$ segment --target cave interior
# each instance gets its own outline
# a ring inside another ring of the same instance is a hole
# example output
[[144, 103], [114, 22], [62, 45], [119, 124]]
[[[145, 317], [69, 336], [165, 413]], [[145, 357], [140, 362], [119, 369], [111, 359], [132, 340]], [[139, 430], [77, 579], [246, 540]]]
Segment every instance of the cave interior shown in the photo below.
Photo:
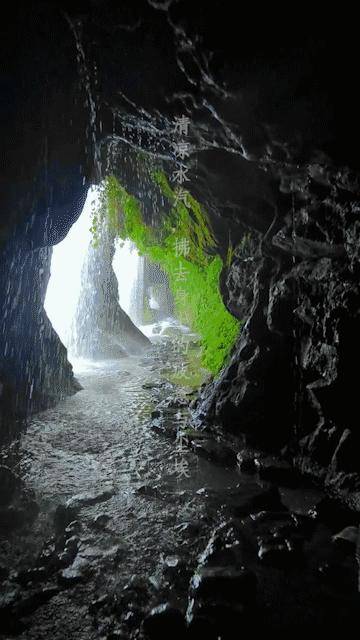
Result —
[[[359, 362], [360, 256], [359, 94], [357, 90], [357, 25], [350, 13], [328, 8], [319, 18], [304, 7], [237, 7], [229, 1], [177, 0], [37, 0], [13, 3], [2, 20], [0, 287], [0, 636], [6, 638], [127, 639], [198, 638], [234, 640], [249, 630], [289, 632], [351, 630], [358, 618], [360, 585], [360, 435], [355, 371]], [[66, 331], [56, 324], [66, 317]]]

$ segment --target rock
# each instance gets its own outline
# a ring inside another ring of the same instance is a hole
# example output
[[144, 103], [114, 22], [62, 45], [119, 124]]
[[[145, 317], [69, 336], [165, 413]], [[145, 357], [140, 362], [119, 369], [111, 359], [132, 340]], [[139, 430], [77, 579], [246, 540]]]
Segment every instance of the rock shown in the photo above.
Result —
[[24, 570], [17, 573], [14, 578], [17, 582], [23, 586], [27, 585], [30, 583], [37, 583], [46, 580], [48, 576], [48, 570], [44, 567], [36, 567], [30, 569]]
[[114, 488], [98, 493], [85, 493], [76, 495], [69, 499], [66, 503], [66, 509], [72, 509], [77, 510], [87, 506], [91, 506], [108, 500], [112, 498], [115, 493], [115, 489]]
[[102, 610], [109, 605], [111, 605], [111, 599], [109, 595], [110, 594], [103, 594], [103, 595], [97, 598], [92, 600], [89, 606], [89, 613], [92, 615], [96, 614], [98, 611]]
[[207, 633], [210, 629], [210, 639], [233, 640], [234, 636], [234, 630], [241, 629], [241, 635], [253, 630], [254, 624], [249, 628], [248, 621], [248, 616], [245, 607], [241, 604], [230, 604], [225, 601], [221, 602], [203, 603], [194, 608], [194, 614], [189, 613], [189, 628], [191, 632], [190, 638], [194, 638], [194, 630], [198, 631], [200, 638], [208, 638]]
[[55, 530], [59, 533], [64, 532], [66, 528], [71, 522], [75, 521], [78, 513], [78, 509], [77, 508], [64, 505], [60, 504], [56, 509], [54, 516], [54, 522]]
[[350, 526], [342, 530], [338, 533], [333, 536], [333, 541], [338, 544], [342, 545], [342, 546], [347, 548], [351, 551], [355, 551], [357, 545], [360, 538], [360, 527]]
[[225, 523], [215, 528], [210, 537], [207, 546], [199, 558], [200, 564], [206, 566], [230, 566], [234, 566], [238, 564], [242, 561], [242, 541], [230, 524]]
[[17, 490], [19, 490], [21, 486], [21, 481], [18, 475], [7, 466], [5, 465], [0, 465], [0, 506], [10, 505], [9, 504], [13, 498]]
[[185, 535], [191, 537], [197, 536], [204, 526], [204, 524], [200, 521], [193, 521], [189, 522], [184, 522], [177, 525], [174, 528], [178, 534], [182, 536]]
[[49, 601], [52, 597], [56, 596], [59, 592], [58, 588], [54, 586], [49, 586], [34, 592], [28, 596], [27, 596], [16, 603], [15, 608], [14, 615], [27, 616], [31, 614], [35, 611], [41, 606]]
[[135, 491], [140, 495], [152, 497], [159, 497], [160, 493], [158, 488], [149, 484], [143, 484]]
[[64, 549], [58, 556], [59, 566], [63, 567], [67, 567], [69, 565], [74, 561], [78, 551], [79, 547], [79, 538], [76, 536], [72, 536], [66, 540], [65, 544]]
[[158, 606], [151, 610], [150, 614], [143, 620], [143, 629], [145, 636], [149, 640], [169, 640], [169, 638], [176, 640], [185, 640], [186, 626], [184, 617], [180, 610], [174, 608], [167, 603]]
[[237, 459], [234, 450], [228, 446], [210, 439], [197, 439], [191, 441], [191, 447], [196, 454], [206, 458], [209, 461], [229, 467], [235, 467]]
[[24, 631], [26, 627], [19, 617], [14, 615], [14, 608], [16, 600], [16, 596], [15, 592], [9, 592], [0, 596], [0, 634], [5, 633], [11, 635], [11, 636], [20, 634]]
[[31, 524], [36, 518], [38, 514], [38, 504], [34, 501], [24, 501], [17, 506], [13, 505], [5, 507], [0, 507], [0, 531], [7, 532]]
[[6, 533], [21, 526], [25, 520], [25, 512], [12, 506], [8, 507], [0, 507], [0, 532]]
[[79, 520], [74, 520], [69, 523], [65, 529], [65, 533], [66, 537], [70, 537], [74, 535], [78, 535], [81, 532], [82, 526]]
[[54, 538], [51, 538], [44, 543], [42, 550], [37, 559], [36, 563], [38, 567], [45, 567], [49, 575], [53, 572], [60, 568], [60, 563], [58, 555]]
[[282, 486], [291, 487], [295, 487], [299, 486], [299, 475], [289, 463], [285, 461], [272, 458], [261, 458], [255, 460], [259, 475], [260, 478], [266, 481], [272, 482]]
[[149, 591], [149, 585], [148, 580], [141, 576], [134, 574], [127, 583], [124, 588], [124, 592], [126, 595], [126, 599], [133, 596], [131, 595], [135, 592], [139, 598], [143, 600], [147, 599]]
[[192, 617], [192, 618], [188, 626], [186, 639], [191, 640], [198, 640], [201, 638], [205, 638], [208, 640], [218, 640], [219, 637], [218, 632], [214, 627], [213, 621], [209, 618], [200, 615], [196, 615]]
[[146, 390], [151, 390], [155, 389], [160, 388], [164, 385], [164, 383], [159, 381], [160, 382], [149, 382], [142, 384], [142, 388]]
[[226, 495], [226, 501], [227, 505], [235, 516], [240, 516], [261, 511], [259, 510], [285, 509], [281, 502], [280, 495], [276, 487], [268, 484], [262, 485], [255, 482], [249, 482], [245, 483], [240, 483]]
[[123, 560], [126, 554], [127, 550], [125, 546], [120, 544], [118, 545], [114, 545], [105, 551], [102, 556], [102, 560], [105, 565], [113, 566], [118, 564], [122, 560]]
[[354, 562], [349, 565], [348, 563], [339, 561], [325, 561], [318, 566], [318, 574], [322, 580], [331, 586], [334, 590], [340, 594], [356, 594], [358, 591], [358, 573], [357, 568]]
[[162, 572], [165, 579], [169, 581], [178, 588], [180, 585], [187, 586], [192, 573], [184, 560], [179, 556], [172, 555], [174, 556], [167, 556], [163, 559]]
[[9, 574], [9, 570], [8, 568], [1, 565], [0, 566], [0, 582], [2, 582], [7, 579], [7, 578]]
[[254, 455], [247, 450], [243, 450], [239, 452], [236, 457], [237, 459], [237, 465], [241, 472], [251, 474], [256, 472], [257, 468], [255, 461]]
[[58, 577], [58, 581], [61, 586], [67, 587], [71, 587], [77, 583], [86, 581], [90, 574], [92, 570], [90, 563], [86, 560], [78, 556], [77, 556], [74, 561], [70, 566], [66, 568], [61, 571]]
[[299, 551], [292, 542], [293, 541], [276, 536], [272, 537], [273, 538], [268, 537], [264, 539], [260, 538], [258, 540], [258, 556], [261, 561], [267, 564], [284, 568], [294, 565], [300, 559]]
[[92, 527], [98, 530], [104, 530], [111, 519], [109, 515], [105, 514], [98, 514], [94, 519], [91, 523], [90, 523]]
[[338, 501], [327, 497], [326, 497], [309, 511], [309, 516], [326, 524], [329, 528], [335, 532], [341, 527], [344, 527], [358, 525], [359, 521], [359, 515], [351, 511]]
[[247, 604], [253, 602], [256, 597], [257, 587], [257, 582], [255, 574], [243, 567], [237, 568], [229, 567], [201, 567], [197, 569], [191, 581], [189, 591], [190, 597], [213, 603], [216, 602], [224, 602], [238, 604]]
[[19, 633], [24, 627], [18, 619], [32, 614], [41, 606], [49, 601], [53, 597], [59, 593], [59, 589], [53, 586], [49, 586], [35, 591], [27, 595], [23, 595], [17, 590], [10, 591], [1, 596], [0, 601], [0, 629], [5, 630], [10, 633]]
[[124, 629], [118, 628], [120, 629], [115, 629], [110, 632], [106, 637], [106, 640], [128, 640], [128, 632]]

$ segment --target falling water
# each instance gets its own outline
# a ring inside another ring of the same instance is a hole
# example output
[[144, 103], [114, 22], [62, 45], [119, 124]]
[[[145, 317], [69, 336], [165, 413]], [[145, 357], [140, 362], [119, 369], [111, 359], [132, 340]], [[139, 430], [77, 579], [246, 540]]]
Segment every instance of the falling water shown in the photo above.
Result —
[[136, 326], [140, 326], [142, 319], [142, 306], [144, 283], [144, 258], [140, 256], [134, 244], [130, 240], [122, 241], [118, 239], [115, 242], [115, 252], [112, 264], [114, 271], [118, 281], [119, 299], [120, 306], [129, 316]]
[[53, 247], [51, 266], [51, 274], [46, 294], [44, 305], [45, 310], [55, 330], [65, 346], [69, 347], [71, 332], [71, 327], [78, 301], [81, 283], [81, 271], [91, 240], [90, 228], [92, 211], [98, 200], [97, 190], [90, 187], [82, 213], [63, 241]]

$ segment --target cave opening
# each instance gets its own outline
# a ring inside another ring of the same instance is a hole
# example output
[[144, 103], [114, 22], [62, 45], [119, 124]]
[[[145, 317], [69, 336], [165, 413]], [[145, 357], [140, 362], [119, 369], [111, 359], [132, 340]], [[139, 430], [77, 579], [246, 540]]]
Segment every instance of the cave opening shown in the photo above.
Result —
[[[135, 243], [129, 239], [122, 239], [114, 233], [110, 233], [105, 220], [100, 238], [94, 235], [94, 220], [100, 205], [100, 189], [94, 186], [89, 190], [81, 213], [63, 240], [53, 247], [52, 252], [49, 278], [44, 303], [44, 309], [62, 343], [67, 348], [68, 358], [76, 373], [90, 364], [86, 360], [111, 360], [139, 353], [127, 335], [133, 329], [154, 343], [184, 334], [195, 336], [188, 327], [180, 322], [177, 317], [167, 275], [160, 265], [139, 254]], [[125, 328], [116, 321], [120, 312], [126, 320]], [[103, 345], [111, 335], [113, 349]], [[94, 341], [99, 342], [98, 347], [91, 346]]]
[[70, 348], [71, 342], [71, 331], [81, 288], [81, 272], [91, 239], [91, 211], [96, 202], [96, 189], [90, 188], [87, 195], [82, 212], [63, 240], [53, 247], [51, 260], [50, 273], [44, 304], [45, 310], [54, 328], [64, 345], [68, 349], [70, 360], [72, 356]]

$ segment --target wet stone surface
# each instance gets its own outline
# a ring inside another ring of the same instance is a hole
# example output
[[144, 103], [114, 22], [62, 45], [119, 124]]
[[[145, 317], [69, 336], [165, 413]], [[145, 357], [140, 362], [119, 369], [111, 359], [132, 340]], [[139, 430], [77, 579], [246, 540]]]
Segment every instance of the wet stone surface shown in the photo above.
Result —
[[[359, 605], [356, 554], [358, 519], [340, 509], [313, 486], [294, 487], [291, 469], [267, 459], [258, 465], [250, 452], [242, 451], [240, 456], [228, 446], [193, 432], [187, 422], [187, 405], [192, 395], [173, 387], [158, 373], [169, 359], [165, 345], [157, 345], [145, 358], [134, 357], [111, 363], [84, 364], [78, 376], [84, 390], [34, 418], [21, 441], [16, 476], [7, 472], [6, 500], [0, 509], [22, 509], [26, 516], [11, 528], [2, 525], [0, 540], [0, 637], [39, 640], [43, 638], [67, 639], [164, 638], [235, 638], [233, 629], [320, 629], [329, 624], [340, 631], [354, 621]], [[184, 436], [184, 446], [179, 449], [179, 432]]]

